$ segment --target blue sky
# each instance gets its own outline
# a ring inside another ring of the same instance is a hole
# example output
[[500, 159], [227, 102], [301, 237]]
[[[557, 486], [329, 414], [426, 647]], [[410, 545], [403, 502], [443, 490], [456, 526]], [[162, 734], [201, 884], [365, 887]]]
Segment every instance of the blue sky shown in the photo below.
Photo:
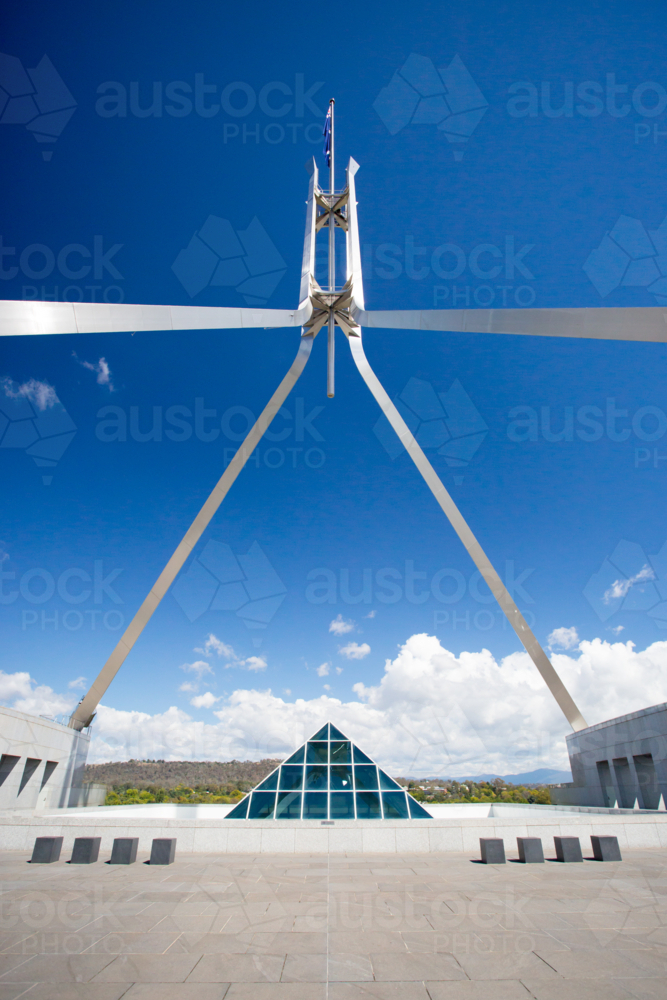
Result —
[[[66, 12], [44, 3], [27, 3], [4, 19], [5, 85], [47, 55], [76, 107], [54, 142], [36, 142], [39, 123], [0, 120], [4, 173], [0, 296], [205, 305], [244, 305], [238, 286], [186, 288], [171, 266], [211, 215], [228, 221], [238, 235], [257, 218], [280, 258], [267, 256], [267, 306], [294, 306], [298, 295], [308, 158], [315, 155], [326, 183], [320, 133], [328, 97], [335, 96], [338, 176], [350, 154], [362, 165], [357, 180], [367, 308], [427, 308], [488, 302], [540, 306], [655, 305], [667, 203], [663, 182], [667, 149], [667, 81], [662, 50], [663, 6], [613, 3], [587, 10], [574, 3], [469, 3], [452, 11], [432, 3], [336, 5], [335, 21], [349, 24], [344, 55], [324, 44], [308, 4], [224, 6], [120, 3], [107, 12], [72, 2]], [[233, 691], [268, 691], [292, 705], [304, 699], [303, 723], [338, 710], [372, 737], [388, 726], [352, 686], [378, 689], [409, 638], [425, 632], [455, 657], [488, 649], [498, 664], [520, 646], [474, 577], [474, 567], [404, 453], [392, 459], [374, 432], [379, 415], [339, 333], [336, 398], [327, 400], [323, 335], [270, 441], [263, 441], [196, 549], [197, 562], [209, 541], [225, 544], [235, 558], [260, 549], [274, 574], [263, 568], [265, 589], [284, 597], [264, 628], [249, 628], [241, 613], [203, 609], [204, 597], [180, 580], [181, 601], [169, 593], [104, 699], [110, 710], [161, 717], [172, 705], [200, 726], [242, 726], [224, 715]], [[297, 332], [261, 331], [5, 338], [0, 363], [6, 397], [34, 380], [51, 388], [59, 401], [34, 414], [66, 411], [77, 430], [56, 466], [38, 467], [25, 448], [2, 446], [4, 573], [2, 671], [25, 674], [65, 702], [95, 676], [231, 456], [249, 414], [257, 415], [296, 354]], [[660, 604], [667, 596], [657, 555], [667, 539], [663, 497], [667, 471], [664, 345], [369, 331], [363, 336], [368, 357], [392, 398], [414, 378], [445, 395], [457, 379], [487, 432], [464, 467], [452, 468], [435, 449], [426, 452], [516, 598], [543, 645], [557, 628], [577, 629], [561, 642], [576, 686], [578, 642], [627, 643], [651, 652], [650, 683], [624, 645], [613, 662], [624, 677], [636, 669], [633, 703], [621, 695], [604, 707], [611, 715], [663, 700]], [[451, 143], [435, 124], [405, 124], [373, 107], [398, 70], [409, 89], [411, 52], [420, 57], [421, 81], [459, 57], [484, 97], [486, 110], [465, 143]], [[546, 751], [531, 743], [523, 764], [561, 761], [565, 721], [555, 714]], [[592, 690], [616, 677], [604, 657], [592, 666], [589, 716], [601, 711]], [[51, 78], [40, 96], [47, 112], [73, 106]], [[616, 257], [583, 265], [610, 232]], [[322, 604], [311, 586], [324, 569], [335, 586]], [[462, 681], [460, 704], [469, 707], [477, 694]], [[212, 633], [233, 655], [204, 646]], [[96, 563], [101, 585], [86, 596]], [[339, 615], [350, 630], [329, 629]], [[181, 754], [190, 753], [185, 722]]]

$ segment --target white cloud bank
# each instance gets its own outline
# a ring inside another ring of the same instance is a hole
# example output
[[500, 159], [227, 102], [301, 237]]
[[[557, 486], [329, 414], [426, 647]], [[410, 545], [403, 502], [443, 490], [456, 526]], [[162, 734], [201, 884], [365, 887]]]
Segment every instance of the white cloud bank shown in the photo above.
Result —
[[[156, 715], [101, 706], [92, 730], [91, 761], [138, 759], [253, 759], [285, 755], [330, 719], [394, 774], [436, 774], [452, 776], [484, 772], [511, 773], [543, 766], [568, 766], [564, 737], [570, 729], [525, 652], [517, 652], [497, 662], [489, 651], [463, 652], [457, 657], [443, 647], [436, 637], [413, 634], [386, 666], [378, 685], [355, 684], [354, 697], [346, 703], [327, 694], [317, 698], [288, 701], [269, 690], [239, 689], [217, 701], [213, 723], [196, 720], [176, 706]], [[657, 641], [641, 652], [634, 649], [632, 642], [580, 641], [578, 652], [553, 654], [554, 664], [590, 724], [667, 700], [667, 641]], [[0, 702], [33, 714], [54, 714], [72, 709], [73, 700], [57, 694], [45, 685], [36, 685], [27, 673], [0, 674]]]

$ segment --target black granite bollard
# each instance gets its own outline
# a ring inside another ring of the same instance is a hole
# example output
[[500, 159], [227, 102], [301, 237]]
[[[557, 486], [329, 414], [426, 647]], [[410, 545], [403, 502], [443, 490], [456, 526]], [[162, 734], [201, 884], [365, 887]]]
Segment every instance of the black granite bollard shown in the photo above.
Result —
[[486, 864], [505, 864], [506, 862], [503, 839], [497, 838], [480, 838], [480, 849], [482, 862]]
[[48, 864], [56, 862], [59, 860], [63, 842], [63, 837], [38, 837], [35, 841], [33, 852], [31, 859], [31, 863], [36, 864]]
[[519, 860], [524, 863], [544, 863], [544, 857], [541, 838], [533, 837], [517, 837], [517, 843], [519, 854]]
[[580, 842], [578, 837], [562, 837], [554, 836], [554, 842], [558, 861], [567, 863], [576, 862], [583, 862], [583, 858], [581, 850]]
[[621, 854], [617, 837], [613, 836], [595, 836], [591, 835], [591, 842], [595, 860], [609, 862], [622, 860]]
[[138, 847], [138, 838], [114, 838], [110, 864], [123, 864], [128, 865], [134, 863], [136, 859]]
[[99, 855], [101, 841], [100, 837], [75, 838], [70, 864], [89, 864], [97, 862]]
[[158, 838], [152, 840], [152, 846], [150, 860], [150, 865], [168, 865], [174, 863], [176, 844], [176, 839]]

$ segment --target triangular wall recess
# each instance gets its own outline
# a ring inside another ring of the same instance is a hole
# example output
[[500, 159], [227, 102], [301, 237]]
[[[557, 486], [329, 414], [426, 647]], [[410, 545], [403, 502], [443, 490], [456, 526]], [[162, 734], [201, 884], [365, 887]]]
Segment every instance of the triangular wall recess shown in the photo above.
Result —
[[228, 814], [227, 819], [298, 820], [332, 821], [341, 820], [387, 820], [432, 819], [428, 812], [338, 729], [332, 723], [327, 723], [259, 784]]

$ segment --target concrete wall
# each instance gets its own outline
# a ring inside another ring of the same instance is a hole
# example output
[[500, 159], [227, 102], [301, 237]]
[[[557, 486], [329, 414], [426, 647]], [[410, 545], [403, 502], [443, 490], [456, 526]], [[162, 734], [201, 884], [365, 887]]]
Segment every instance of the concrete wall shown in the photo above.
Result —
[[610, 720], [569, 735], [567, 741], [573, 778], [572, 784], [551, 787], [551, 799], [556, 804], [627, 808], [632, 809], [636, 802], [640, 809], [659, 809], [661, 799], [667, 804], [667, 704], [662, 704]]
[[334, 826], [323, 826], [316, 821], [251, 821], [203, 818], [203, 810], [216, 808], [203, 806], [201, 812], [180, 819], [158, 814], [159, 806], [66, 810], [30, 815], [15, 811], [0, 815], [0, 850], [32, 851], [36, 836], [64, 836], [62, 860], [68, 859], [76, 837], [102, 837], [100, 862], [109, 860], [114, 837], [139, 837], [140, 861], [147, 859], [153, 838], [177, 838], [177, 853], [308, 853], [317, 854], [359, 852], [381, 853], [466, 851], [479, 858], [479, 837], [502, 837], [509, 857], [517, 857], [516, 837], [541, 836], [546, 857], [554, 857], [554, 836], [579, 836], [585, 857], [591, 857], [590, 835], [617, 835], [622, 851], [629, 848], [667, 848], [667, 813], [635, 813], [623, 814], [557, 811], [544, 806], [521, 807], [521, 811], [503, 808], [499, 816], [421, 820], [336, 821]]
[[78, 804], [90, 738], [87, 732], [78, 732], [58, 723], [0, 706], [0, 810], [63, 808], [73, 804]]
[[98, 807], [103, 806], [107, 795], [110, 789], [106, 784], [89, 782], [84, 784], [79, 791], [78, 798], [74, 789], [70, 800], [70, 807]]

